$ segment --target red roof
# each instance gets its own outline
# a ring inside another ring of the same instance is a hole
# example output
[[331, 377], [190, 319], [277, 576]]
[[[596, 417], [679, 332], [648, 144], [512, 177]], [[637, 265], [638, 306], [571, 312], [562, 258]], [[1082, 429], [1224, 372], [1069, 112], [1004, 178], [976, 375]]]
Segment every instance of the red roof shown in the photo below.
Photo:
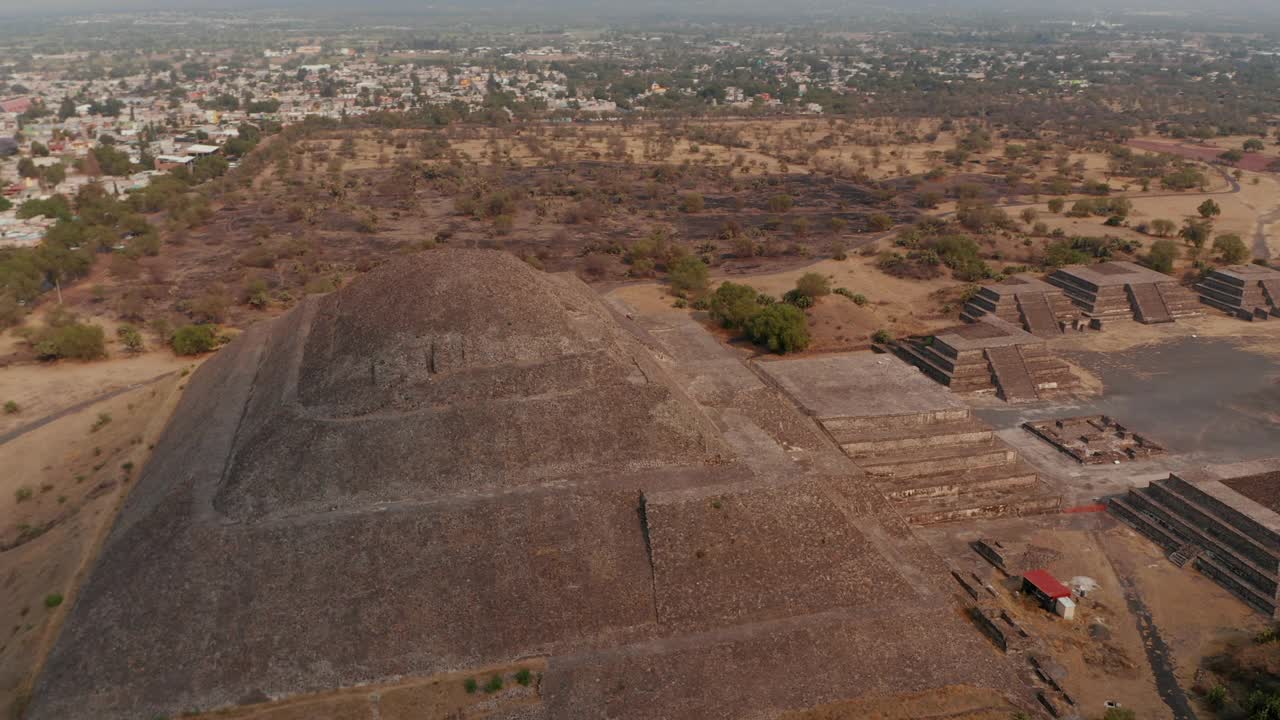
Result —
[[1049, 598], [1054, 599], [1071, 596], [1071, 591], [1044, 569], [1037, 569], [1026, 572], [1024, 578]]

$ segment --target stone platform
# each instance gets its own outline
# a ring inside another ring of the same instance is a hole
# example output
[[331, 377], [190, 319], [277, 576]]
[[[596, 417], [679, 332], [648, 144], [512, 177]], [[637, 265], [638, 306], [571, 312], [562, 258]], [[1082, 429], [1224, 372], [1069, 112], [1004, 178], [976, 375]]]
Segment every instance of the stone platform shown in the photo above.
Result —
[[993, 429], [972, 415], [967, 405], [910, 366], [887, 354], [853, 353], [821, 357], [757, 363], [760, 370], [819, 422], [829, 435], [895, 505], [910, 524], [923, 525], [961, 519], [1052, 512], [1060, 508], [1062, 497], [1052, 492], [1017, 452], [994, 435]]
[[1170, 323], [1178, 319], [1202, 314], [1195, 294], [1166, 275], [1128, 261], [1113, 261], [1089, 265], [1076, 265], [1060, 268], [1046, 278], [1047, 282], [1061, 289], [1069, 300], [1081, 309], [1084, 318], [1093, 326], [1099, 328], [1112, 321], [1134, 320], [1144, 324]]
[[1134, 488], [1126, 495], [1109, 499], [1110, 511], [1164, 548], [1172, 561], [1181, 567], [1189, 563], [1255, 609], [1274, 617], [1277, 612], [1277, 593], [1280, 568], [1280, 476], [1280, 458], [1170, 475], [1143, 488]]
[[981, 315], [973, 323], [939, 331], [933, 335], [908, 338], [894, 344], [894, 350], [903, 359], [919, 368], [930, 377], [957, 392], [992, 393], [1009, 402], [1028, 402], [1065, 394], [1079, 386], [1079, 381], [1066, 363], [1050, 354], [1045, 340], [993, 315]]
[[1017, 274], [997, 283], [983, 286], [975, 296], [967, 302], [961, 316], [965, 321], [974, 322], [985, 315], [992, 315], [1040, 337], [1051, 338], [1079, 328], [1080, 313], [1060, 288], [1040, 280], [1029, 274]]
[[1212, 270], [1196, 287], [1200, 300], [1204, 304], [1245, 320], [1265, 320], [1271, 317], [1280, 317], [1280, 269], [1257, 265], [1237, 265]]

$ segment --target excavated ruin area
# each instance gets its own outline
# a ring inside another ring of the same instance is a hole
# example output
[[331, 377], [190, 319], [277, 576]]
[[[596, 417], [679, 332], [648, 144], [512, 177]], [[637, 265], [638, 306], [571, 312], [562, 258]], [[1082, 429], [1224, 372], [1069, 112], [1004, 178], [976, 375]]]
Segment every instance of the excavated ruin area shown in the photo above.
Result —
[[874, 693], [919, 692], [952, 685], [986, 688], [1029, 708], [1030, 690], [1004, 658], [961, 617], [944, 565], [818, 426], [683, 313], [667, 324], [633, 321], [605, 304], [575, 277], [542, 274], [506, 253], [443, 249], [397, 259], [329, 296], [311, 298], [278, 320], [248, 331], [201, 366], [123, 509], [37, 683], [28, 718], [68, 720], [173, 716], [352, 686], [548, 658], [536, 703], [521, 706], [520, 717], [767, 717]]

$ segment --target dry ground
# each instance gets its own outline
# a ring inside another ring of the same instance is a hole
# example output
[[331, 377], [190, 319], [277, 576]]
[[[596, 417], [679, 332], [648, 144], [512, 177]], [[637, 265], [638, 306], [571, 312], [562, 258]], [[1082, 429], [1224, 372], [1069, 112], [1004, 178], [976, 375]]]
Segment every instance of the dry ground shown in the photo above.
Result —
[[[956, 307], [946, 314], [935, 293], [963, 287], [963, 283], [946, 278], [923, 281], [899, 279], [885, 274], [875, 267], [873, 257], [854, 255], [843, 261], [828, 259], [785, 271], [729, 277], [731, 281], [749, 285], [760, 291], [777, 297], [794, 288], [799, 277], [812, 271], [828, 277], [832, 288], [844, 287], [867, 298], [867, 305], [859, 306], [846, 297], [834, 294], [821, 298], [814, 308], [807, 310], [812, 340], [808, 353], [832, 352], [869, 346], [871, 334], [883, 328], [898, 336], [921, 333], [956, 324]], [[674, 300], [665, 284], [651, 282], [630, 284], [613, 292], [643, 313], [688, 312], [673, 307]]]
[[[1076, 699], [1082, 718], [1102, 716], [1106, 701], [1117, 701], [1145, 720], [1171, 720], [1172, 712], [1159, 696], [1135, 617], [1127, 605], [1119, 575], [1132, 579], [1164, 641], [1169, 645], [1179, 685], [1191, 695], [1194, 706], [1200, 700], [1189, 690], [1197, 684], [1196, 673], [1205, 660], [1229, 640], [1250, 637], [1266, 624], [1266, 619], [1194, 569], [1175, 567], [1154, 544], [1106, 515], [1067, 515], [936, 527], [924, 531], [931, 544], [950, 556], [961, 567], [974, 567], [996, 587], [1002, 602], [1025, 628], [1044, 643], [1052, 659], [1066, 671], [1063, 687]], [[1079, 601], [1075, 621], [1065, 621], [1049, 613], [1025, 597], [1012, 592], [1020, 584], [979, 559], [966, 544], [982, 536], [1004, 541], [1023, 541], [1037, 548], [1044, 567], [1066, 584], [1090, 583], [1098, 586]]]
[[[0, 544], [0, 607], [5, 617], [0, 644], [0, 707], [8, 708], [25, 693], [31, 675], [52, 642], [98, 549], [133, 479], [138, 476], [177, 401], [186, 379], [175, 373], [160, 382], [138, 388], [66, 416], [0, 445]], [[28, 379], [49, 389], [48, 407], [57, 407], [62, 393], [75, 398], [94, 393], [115, 363], [101, 363], [62, 371], [58, 368], [40, 368], [49, 378], [35, 372]], [[14, 381], [11, 367], [0, 374], [6, 383]], [[64, 599], [55, 605], [54, 594]]]

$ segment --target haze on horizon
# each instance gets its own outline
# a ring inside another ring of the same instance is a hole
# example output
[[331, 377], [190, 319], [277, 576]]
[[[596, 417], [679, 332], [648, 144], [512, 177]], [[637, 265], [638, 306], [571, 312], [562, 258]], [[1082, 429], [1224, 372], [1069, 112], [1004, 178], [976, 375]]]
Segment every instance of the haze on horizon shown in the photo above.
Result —
[[1090, 13], [1195, 15], [1206, 18], [1231, 16], [1280, 17], [1280, 4], [1270, 0], [1222, 0], [1209, 8], [1194, 0], [1126, 0], [1121, 3], [1090, 0], [1074, 3], [1067, 9], [1052, 0], [898, 0], [892, 3], [879, 0], [804, 0], [784, 4], [763, 0], [661, 0], [639, 3], [623, 0], [480, 0], [370, 0], [359, 4], [359, 10], [340, 0], [274, 0], [264, 3], [247, 0], [46, 0], [37, 4], [23, 0], [0, 0], [0, 16], [174, 10], [225, 11], [270, 10], [412, 15], [455, 14], [462, 12], [481, 14], [508, 13], [523, 20], [541, 15], [549, 18], [580, 17], [623, 18], [737, 16], [803, 21], [811, 14], [855, 16], [866, 11], [918, 12], [927, 14], [956, 15], [994, 11], [1060, 15]]

